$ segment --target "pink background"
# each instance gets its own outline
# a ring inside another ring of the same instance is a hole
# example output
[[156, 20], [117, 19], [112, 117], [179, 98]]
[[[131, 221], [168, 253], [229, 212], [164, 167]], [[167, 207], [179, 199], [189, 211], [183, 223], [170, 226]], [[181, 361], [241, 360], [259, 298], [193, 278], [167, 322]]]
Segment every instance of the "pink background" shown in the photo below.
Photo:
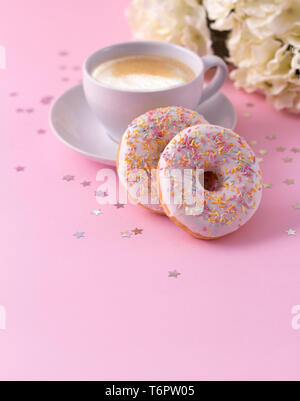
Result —
[[[254, 379], [300, 379], [300, 332], [292, 329], [292, 306], [300, 304], [299, 221], [300, 210], [293, 209], [293, 205], [300, 202], [299, 180], [300, 154], [291, 153], [290, 148], [300, 147], [299, 117], [277, 112], [258, 95], [248, 95], [228, 83], [224, 90], [236, 107], [239, 117], [237, 131], [249, 141], [257, 140], [256, 151], [267, 149], [262, 166], [265, 183], [273, 184], [272, 189], [266, 189], [261, 207], [251, 222], [237, 233], [215, 242], [203, 242], [192, 238], [164, 218], [150, 214], [145, 210], [129, 205], [122, 210], [109, 205], [102, 207], [103, 214], [97, 217], [90, 212], [99, 207], [93, 194], [98, 186], [95, 175], [101, 166], [71, 151], [58, 141], [50, 131], [48, 122], [49, 106], [42, 104], [41, 99], [46, 96], [57, 96], [82, 79], [79, 67], [87, 55], [97, 48], [131, 38], [124, 14], [128, 0], [82, 0], [70, 1], [11, 0], [2, 3], [0, 19], [0, 44], [7, 48], [7, 70], [0, 70], [1, 141], [0, 278], [0, 305], [5, 306], [7, 314], [7, 330], [0, 330], [0, 379], [69, 379], [98, 380], [185, 379], [189, 380]], [[121, 232], [137, 228], [143, 229], [143, 235], [122, 239]], [[168, 272], [175, 269], [182, 274], [178, 279], [168, 278]], [[78, 240], [72, 235], [78, 231], [86, 232], [86, 238]], [[285, 231], [291, 228], [299, 231], [296, 236], [288, 236]], [[61, 178], [69, 173], [76, 179], [68, 183]], [[295, 180], [295, 184], [288, 186], [282, 182], [287, 178]], [[86, 179], [93, 184], [85, 188], [79, 184]], [[293, 157], [292, 163], [283, 163], [283, 157]], [[16, 166], [26, 166], [25, 172], [16, 172]], [[287, 148], [284, 153], [276, 152], [278, 145]], [[266, 135], [276, 135], [277, 139], [272, 141], [266, 139]]]

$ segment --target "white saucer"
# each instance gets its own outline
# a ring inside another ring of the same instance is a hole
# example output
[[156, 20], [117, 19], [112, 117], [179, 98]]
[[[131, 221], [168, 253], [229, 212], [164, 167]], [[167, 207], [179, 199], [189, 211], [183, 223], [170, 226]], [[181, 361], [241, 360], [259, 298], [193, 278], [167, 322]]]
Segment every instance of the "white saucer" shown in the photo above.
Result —
[[[109, 165], [115, 166], [118, 145], [110, 139], [95, 116], [90, 109], [86, 101], [82, 85], [80, 84], [64, 93], [61, 97], [57, 99], [51, 110], [50, 117], [50, 124], [53, 131], [60, 140], [66, 145], [77, 152], [82, 154], [89, 158], [103, 163]], [[234, 107], [228, 98], [221, 93], [217, 94], [201, 105], [197, 111], [205, 117], [210, 123], [231, 129], [235, 128], [237, 119]]]

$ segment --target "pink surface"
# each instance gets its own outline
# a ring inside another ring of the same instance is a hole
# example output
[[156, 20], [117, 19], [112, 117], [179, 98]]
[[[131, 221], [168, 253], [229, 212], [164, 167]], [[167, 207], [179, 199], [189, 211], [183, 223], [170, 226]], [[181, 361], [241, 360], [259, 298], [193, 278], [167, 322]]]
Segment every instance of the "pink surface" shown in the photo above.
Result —
[[[103, 214], [97, 217], [90, 213], [99, 207], [93, 194], [98, 185], [95, 175], [101, 166], [78, 155], [61, 144], [50, 131], [48, 123], [49, 104], [40, 103], [43, 97], [59, 95], [82, 79], [79, 67], [86, 56], [97, 48], [131, 38], [123, 13], [128, 1], [81, 0], [71, 1], [10, 0], [2, 4], [0, 19], [0, 45], [6, 46], [7, 70], [0, 70], [1, 142], [1, 162], [0, 179], [2, 191], [0, 217], [0, 305], [5, 307], [7, 315], [7, 330], [0, 330], [0, 379], [137, 379], [196, 379], [300, 379], [300, 332], [292, 329], [292, 306], [300, 304], [300, 272], [299, 265], [300, 211], [292, 207], [300, 201], [299, 181], [300, 153], [292, 153], [291, 148], [300, 147], [299, 117], [276, 112], [259, 96], [236, 91], [229, 82], [223, 91], [232, 99], [239, 116], [237, 131], [249, 141], [257, 140], [256, 151], [267, 149], [262, 166], [265, 182], [274, 186], [265, 190], [262, 205], [253, 220], [237, 233], [215, 242], [203, 242], [192, 238], [165, 218], [153, 215], [130, 204], [121, 210], [109, 205], [102, 207]], [[137, 227], [143, 229], [143, 234], [123, 239], [120, 233]], [[72, 235], [78, 231], [86, 232], [86, 238], [78, 240]], [[181, 275], [176, 279], [168, 277], [168, 272], [176, 269]], [[69, 173], [76, 179], [68, 183], [61, 178]], [[284, 185], [284, 179], [295, 179], [295, 185]], [[287, 236], [287, 229], [298, 230], [296, 236]], [[79, 184], [85, 180], [93, 182], [88, 188]], [[294, 159], [289, 164], [282, 161], [286, 156]], [[275, 151], [280, 146], [287, 148], [283, 153]], [[16, 172], [18, 166], [26, 167], [25, 171]], [[269, 135], [277, 135], [275, 140], [265, 139]]]

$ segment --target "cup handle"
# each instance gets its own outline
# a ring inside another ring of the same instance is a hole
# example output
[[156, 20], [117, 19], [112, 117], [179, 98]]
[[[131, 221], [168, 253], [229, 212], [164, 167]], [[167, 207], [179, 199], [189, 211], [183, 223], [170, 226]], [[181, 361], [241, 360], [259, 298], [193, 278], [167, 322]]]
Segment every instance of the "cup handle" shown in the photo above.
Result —
[[211, 82], [204, 88], [202, 94], [199, 104], [203, 103], [205, 101], [218, 92], [220, 88], [224, 85], [228, 76], [228, 68], [225, 62], [220, 58], [216, 56], [203, 56], [202, 59], [204, 66], [204, 74], [210, 69], [217, 66], [217, 71], [215, 76]]

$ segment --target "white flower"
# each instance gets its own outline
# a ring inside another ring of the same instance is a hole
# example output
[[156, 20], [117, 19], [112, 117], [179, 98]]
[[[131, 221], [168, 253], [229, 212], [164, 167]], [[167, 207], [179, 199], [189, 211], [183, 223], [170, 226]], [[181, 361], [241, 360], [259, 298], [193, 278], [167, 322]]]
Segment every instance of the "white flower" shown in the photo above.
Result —
[[211, 45], [210, 32], [207, 26], [206, 13], [201, 0], [133, 0], [128, 10], [128, 17], [135, 39], [140, 40], [155, 40], [173, 43], [186, 47], [202, 55], [211, 53]]
[[231, 73], [237, 87], [243, 88], [249, 92], [258, 91], [266, 95], [268, 101], [274, 104], [276, 109], [286, 109], [295, 113], [300, 113], [300, 0], [203, 0], [210, 18], [215, 20], [213, 27], [219, 30], [231, 30], [228, 46], [230, 54], [230, 60], [238, 68]]

